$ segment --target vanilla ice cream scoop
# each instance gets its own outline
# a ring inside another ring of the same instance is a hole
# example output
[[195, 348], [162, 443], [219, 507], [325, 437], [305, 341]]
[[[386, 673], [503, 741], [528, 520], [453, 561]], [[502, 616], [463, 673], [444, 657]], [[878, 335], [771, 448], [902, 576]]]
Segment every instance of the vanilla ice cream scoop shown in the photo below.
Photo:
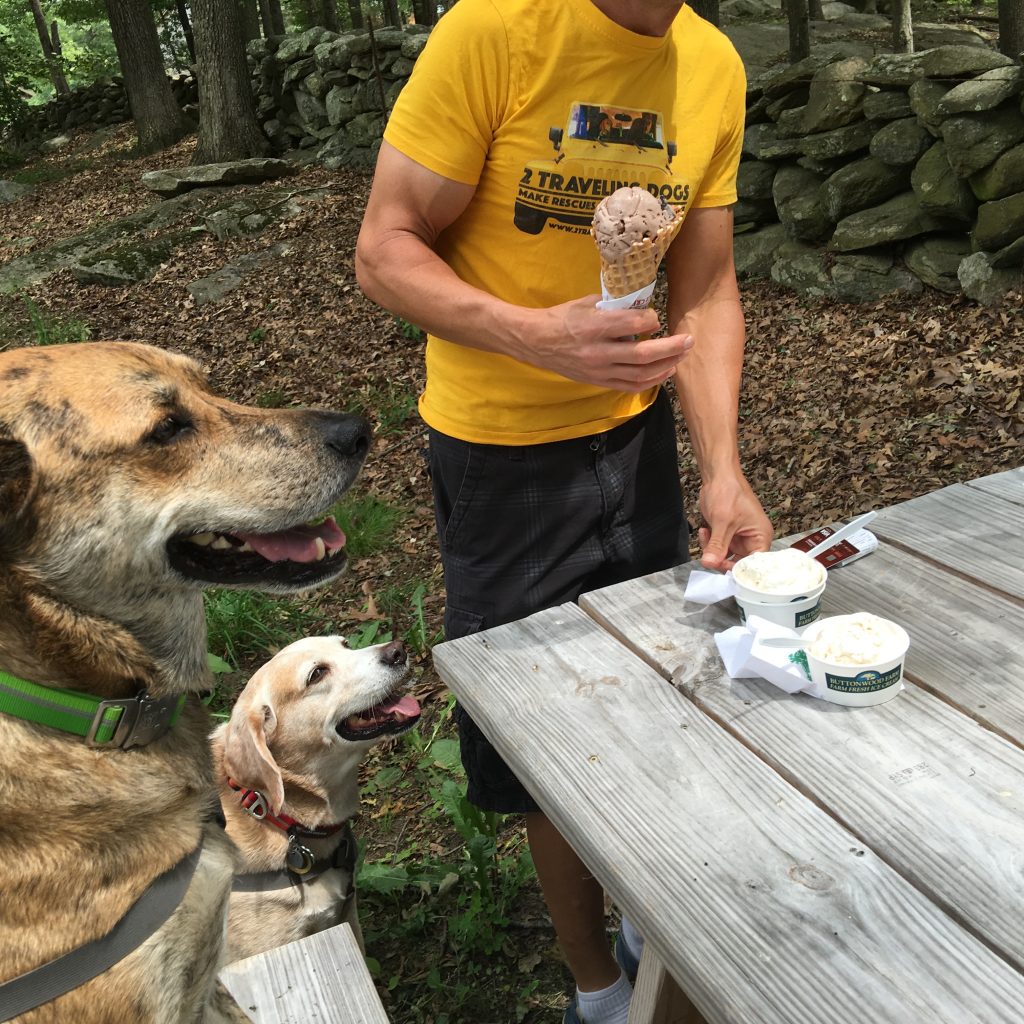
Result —
[[822, 661], [835, 665], [861, 666], [878, 665], [900, 656], [906, 648], [907, 640], [905, 631], [895, 623], [870, 613], [863, 612], [820, 620], [805, 637], [807, 652]]
[[734, 579], [740, 586], [761, 594], [772, 595], [797, 595], [808, 594], [825, 584], [826, 570], [820, 563], [803, 552], [792, 548], [786, 548], [773, 551], [759, 552], [745, 556], [736, 563], [732, 570]]
[[634, 246], [646, 239], [655, 239], [661, 229], [673, 223], [675, 212], [671, 206], [641, 187], [624, 187], [618, 189], [599, 204], [593, 216], [593, 232], [601, 257], [609, 263], [615, 263], [625, 258]]

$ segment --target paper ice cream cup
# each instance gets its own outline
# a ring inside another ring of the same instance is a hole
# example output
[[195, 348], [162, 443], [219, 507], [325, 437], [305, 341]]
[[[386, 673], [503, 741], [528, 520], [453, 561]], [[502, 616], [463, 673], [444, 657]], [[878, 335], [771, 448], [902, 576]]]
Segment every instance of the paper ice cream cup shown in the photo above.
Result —
[[827, 571], [823, 565], [802, 552], [788, 548], [780, 550], [756, 553], [745, 557], [736, 562], [732, 570], [737, 600], [760, 605], [787, 605], [794, 602], [802, 602], [814, 597], [820, 598], [827, 581]]
[[821, 607], [821, 597], [825, 589], [824, 585], [813, 595], [784, 604], [748, 600], [738, 595], [734, 597], [739, 610], [741, 622], [746, 625], [749, 617], [756, 616], [769, 622], [799, 631], [819, 619]]
[[830, 652], [829, 636], [842, 637], [845, 626], [850, 626], [851, 621], [863, 617], [865, 612], [854, 615], [834, 616], [820, 619], [807, 628], [802, 637], [810, 676], [821, 698], [836, 704], [859, 707], [884, 703], [897, 695], [902, 688], [904, 664], [910, 641], [906, 631], [896, 623], [874, 616], [869, 617], [880, 625], [886, 642], [879, 647], [876, 657], [864, 664], [851, 664]]

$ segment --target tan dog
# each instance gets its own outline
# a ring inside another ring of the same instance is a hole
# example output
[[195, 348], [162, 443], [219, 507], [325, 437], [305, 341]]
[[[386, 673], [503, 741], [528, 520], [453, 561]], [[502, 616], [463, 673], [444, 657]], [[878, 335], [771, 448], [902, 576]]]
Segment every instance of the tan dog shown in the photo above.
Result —
[[[182, 694], [196, 695], [210, 687], [201, 589], [211, 583], [289, 592], [330, 580], [344, 568], [343, 536], [332, 520], [304, 526], [330, 508], [357, 477], [370, 437], [363, 420], [322, 411], [249, 409], [213, 396], [194, 361], [147, 346], [123, 343], [86, 344], [0, 352], [0, 670], [0, 697], [26, 681], [63, 701], [55, 687], [126, 703], [111, 706], [113, 737], [105, 724], [92, 739], [3, 713], [0, 720], [0, 1000], [23, 984], [3, 984], [116, 930], [135, 901], [159, 888], [156, 876], [190, 866], [189, 853], [200, 850], [183, 896], [157, 931], [103, 973], [17, 1018], [25, 1024], [177, 1024], [247, 1019], [217, 983], [235, 853], [220, 827], [211, 821], [215, 806], [207, 712], [192, 696], [174, 726], [165, 731]], [[132, 728], [128, 708], [141, 710]]]
[[256, 672], [237, 700], [229, 722], [213, 734], [214, 761], [227, 830], [241, 852], [242, 865], [230, 902], [228, 939], [229, 959], [244, 958], [346, 921], [362, 945], [354, 887], [355, 841], [349, 823], [359, 809], [358, 766], [367, 751], [384, 737], [407, 730], [419, 719], [419, 703], [397, 692], [408, 670], [408, 658], [402, 643], [393, 642], [351, 651], [340, 637], [312, 637], [290, 644]]

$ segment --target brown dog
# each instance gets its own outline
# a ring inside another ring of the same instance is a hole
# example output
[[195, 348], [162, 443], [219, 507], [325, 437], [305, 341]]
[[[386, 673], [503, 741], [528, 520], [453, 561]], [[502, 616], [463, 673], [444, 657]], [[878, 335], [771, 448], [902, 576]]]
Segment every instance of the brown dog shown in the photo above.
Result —
[[359, 809], [358, 766], [368, 750], [386, 736], [406, 731], [419, 719], [420, 709], [414, 698], [397, 693], [408, 670], [408, 656], [400, 641], [354, 650], [347, 648], [342, 637], [309, 637], [287, 646], [253, 675], [236, 702], [229, 722], [212, 735], [215, 770], [228, 832], [240, 851], [241, 864], [230, 900], [228, 944], [229, 960], [244, 958], [347, 921], [362, 945], [354, 886], [355, 840], [349, 823]]
[[[0, 999], [8, 982], [110, 933], [138, 899], [160, 887], [154, 880], [200, 851], [184, 896], [162, 926], [105, 972], [15, 1019], [32, 1024], [163, 1024], [247, 1019], [217, 983], [235, 856], [230, 841], [211, 819], [215, 805], [207, 713], [195, 696], [209, 687], [202, 587], [216, 583], [290, 593], [335, 578], [344, 567], [343, 536], [331, 519], [312, 526], [354, 481], [368, 448], [369, 428], [358, 418], [317, 411], [251, 409], [214, 397], [195, 362], [145, 345], [93, 343], [0, 352], [0, 671], [0, 697], [22, 683], [123, 701], [113, 737], [105, 726], [90, 739], [5, 713], [0, 720]], [[133, 728], [129, 708], [141, 712]]]

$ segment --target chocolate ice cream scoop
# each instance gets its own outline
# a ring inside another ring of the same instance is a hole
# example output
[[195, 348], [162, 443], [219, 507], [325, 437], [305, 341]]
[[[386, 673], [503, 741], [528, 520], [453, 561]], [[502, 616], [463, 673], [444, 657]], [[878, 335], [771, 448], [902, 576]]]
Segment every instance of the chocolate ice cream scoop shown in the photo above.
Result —
[[594, 213], [592, 231], [602, 258], [610, 264], [624, 259], [634, 245], [646, 239], [654, 239], [662, 228], [672, 223], [675, 215], [671, 206], [639, 187], [622, 187], [600, 202]]

